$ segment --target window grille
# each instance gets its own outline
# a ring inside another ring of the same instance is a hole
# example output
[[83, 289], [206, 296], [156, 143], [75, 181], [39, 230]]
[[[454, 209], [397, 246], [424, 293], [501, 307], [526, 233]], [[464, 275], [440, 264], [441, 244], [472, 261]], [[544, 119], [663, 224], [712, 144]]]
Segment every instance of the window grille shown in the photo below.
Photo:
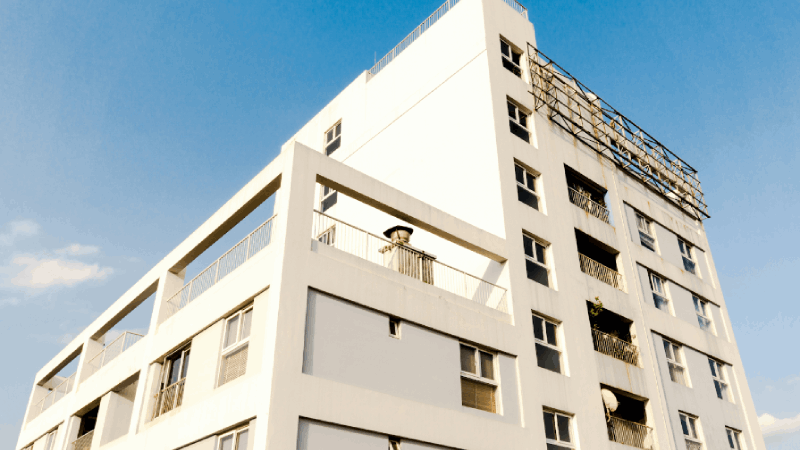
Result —
[[496, 412], [495, 392], [497, 387], [494, 372], [494, 361], [495, 355], [468, 345], [460, 344], [461, 378], [462, 405], [494, 413]]
[[708, 360], [717, 396], [721, 399], [731, 401], [728, 385], [725, 375], [725, 369], [724, 364], [710, 358]]
[[325, 132], [324, 139], [325, 144], [324, 146], [326, 155], [330, 155], [341, 146], [341, 131], [342, 125], [340, 121]]
[[534, 314], [532, 317], [537, 358], [537, 362], [540, 367], [562, 374], [561, 353], [558, 343], [558, 324]]
[[640, 238], [640, 242], [642, 246], [656, 253], [655, 243], [655, 239], [653, 235], [652, 226], [652, 222], [640, 214], [636, 213], [637, 228], [638, 228]]
[[515, 174], [517, 185], [518, 200], [523, 203], [539, 211], [539, 196], [536, 189], [537, 176], [521, 166], [517, 164], [515, 166]]
[[222, 363], [220, 368], [219, 385], [222, 385], [239, 377], [246, 373], [249, 340], [253, 310], [252, 306], [238, 312], [226, 320], [222, 357]]
[[528, 278], [545, 286], [549, 286], [549, 271], [546, 259], [546, 253], [547, 245], [526, 234], [523, 234], [523, 243], [526, 262], [526, 270]]
[[682, 352], [682, 348], [678, 345], [669, 341], [663, 340], [665, 352], [668, 363], [668, 368], [671, 380], [676, 383], [678, 383], [688, 387], [688, 383], [686, 377], [686, 369], [684, 364], [684, 360]]
[[508, 42], [502, 39], [500, 40], [502, 57], [503, 67], [513, 73], [520, 78], [522, 73], [520, 65], [522, 52], [518, 50]]
[[508, 100], [507, 106], [509, 117], [509, 125], [512, 133], [526, 142], [530, 142], [530, 134], [528, 130], [528, 115], [524, 112], [514, 103]]
[[567, 415], [544, 409], [543, 414], [546, 442], [548, 450], [556, 450], [573, 449], [574, 445], [571, 433], [571, 417]]

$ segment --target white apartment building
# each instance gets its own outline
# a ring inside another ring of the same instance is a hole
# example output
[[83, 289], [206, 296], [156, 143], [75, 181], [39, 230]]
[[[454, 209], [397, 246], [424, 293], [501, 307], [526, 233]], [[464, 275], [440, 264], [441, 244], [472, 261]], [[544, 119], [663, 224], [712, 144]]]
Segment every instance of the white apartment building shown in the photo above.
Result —
[[[283, 146], [279, 155], [240, 191], [135, 284], [36, 374], [17, 449], [48, 450], [456, 449], [475, 450], [765, 449], [703, 223], [708, 215], [696, 171], [538, 51], [528, 12], [513, 0], [449, 0], [372, 69], [363, 73]], [[186, 272], [197, 258], [269, 198], [274, 199], [274, 215], [227, 252], [206, 269]], [[106, 340], [120, 321], [151, 297], [154, 305], [147, 333], [124, 333]], [[74, 375], [62, 370], [77, 361]]]

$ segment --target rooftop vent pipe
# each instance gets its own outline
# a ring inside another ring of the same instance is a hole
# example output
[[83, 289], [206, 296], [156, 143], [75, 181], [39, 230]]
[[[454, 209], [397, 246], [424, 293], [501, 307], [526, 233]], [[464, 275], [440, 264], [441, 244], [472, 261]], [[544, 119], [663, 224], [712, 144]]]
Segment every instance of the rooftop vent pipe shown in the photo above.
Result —
[[408, 244], [410, 240], [410, 237], [413, 232], [413, 229], [409, 227], [399, 225], [388, 229], [383, 233], [385, 237], [389, 238], [393, 243], [398, 244]]

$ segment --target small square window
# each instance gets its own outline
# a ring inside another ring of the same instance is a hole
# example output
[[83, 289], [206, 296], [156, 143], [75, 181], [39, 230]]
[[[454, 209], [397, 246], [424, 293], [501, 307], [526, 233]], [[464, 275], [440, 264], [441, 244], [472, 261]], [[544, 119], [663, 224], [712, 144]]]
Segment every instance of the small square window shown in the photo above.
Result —
[[699, 433], [699, 420], [697, 417], [681, 412], [679, 413], [683, 435], [686, 441], [687, 450], [698, 450], [702, 448], [702, 444]]
[[537, 176], [518, 164], [515, 164], [515, 176], [517, 183], [518, 200], [523, 203], [539, 211], [539, 195], [536, 188]]
[[567, 415], [548, 410], [544, 410], [543, 415], [547, 450], [555, 450], [570, 449], [574, 448], [574, 444], [571, 431], [571, 417]]
[[730, 428], [726, 428], [727, 440], [728, 440], [729, 448], [733, 450], [743, 450], [743, 447], [741, 445], [741, 432]]
[[324, 138], [325, 144], [324, 142], [325, 151], [326, 155], [330, 155], [341, 146], [341, 129], [342, 125], [340, 121], [332, 127], [325, 132]]
[[649, 275], [651, 291], [652, 291], [654, 301], [654, 305], [659, 309], [669, 314], [671, 313], [669, 304], [669, 300], [666, 294], [665, 286], [667, 282], [661, 277], [650, 271]]
[[684, 266], [684, 268], [688, 273], [696, 274], [696, 265], [693, 257], [692, 246], [683, 240], [682, 239], [678, 239], [679, 248], [681, 253]]
[[521, 77], [522, 70], [520, 66], [522, 53], [514, 46], [502, 38], [500, 41], [503, 67], [513, 73], [518, 77]]
[[537, 362], [540, 367], [562, 374], [561, 353], [557, 340], [558, 328], [558, 324], [554, 322], [534, 314], [532, 317], [537, 358]]
[[549, 246], [528, 235], [523, 233], [523, 244], [526, 263], [526, 270], [528, 278], [541, 284], [549, 287], [549, 270], [546, 259], [546, 249]]
[[217, 450], [247, 450], [249, 434], [249, 430], [245, 427], [220, 436]]
[[401, 321], [395, 318], [389, 318], [389, 335], [395, 338], [400, 339]]
[[509, 117], [509, 125], [512, 133], [526, 142], [530, 143], [530, 134], [528, 128], [528, 114], [521, 110], [520, 107], [510, 101], [507, 101], [507, 106]]
[[652, 229], [652, 221], [646, 218], [642, 214], [636, 213], [637, 228], [639, 232], [640, 242], [642, 246], [656, 253], [655, 240], [654, 235]]

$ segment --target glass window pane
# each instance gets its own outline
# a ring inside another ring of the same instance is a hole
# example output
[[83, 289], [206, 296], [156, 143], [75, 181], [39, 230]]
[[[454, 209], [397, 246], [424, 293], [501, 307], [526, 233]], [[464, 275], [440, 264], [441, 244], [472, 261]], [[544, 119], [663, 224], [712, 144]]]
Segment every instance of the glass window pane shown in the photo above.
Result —
[[522, 53], [517, 53], [512, 51], [512, 55], [511, 57], [514, 64], [518, 65], [520, 64], [521, 54]]
[[727, 431], [727, 435], [730, 448], [732, 449], [736, 449], [734, 442], [733, 436], [733, 432], [730, 430], [725, 430]]
[[467, 346], [461, 345], [460, 348], [461, 370], [470, 373], [477, 374], [476, 369], [475, 353], [475, 349]]
[[181, 360], [177, 360], [175, 361], [169, 361], [169, 364], [171, 364], [170, 370], [169, 379], [167, 383], [170, 385], [178, 381], [180, 378]]
[[501, 43], [501, 51], [503, 55], [510, 56], [510, 49], [509, 45], [505, 42], [501, 40], [500, 45]]
[[189, 351], [186, 351], [184, 355], [183, 366], [181, 377], [184, 378], [187, 376], [188, 372], [190, 353]]
[[494, 380], [493, 355], [485, 352], [480, 352], [481, 376], [488, 379]]
[[533, 316], [533, 320], [534, 334], [535, 338], [543, 341], [544, 339], [543, 323], [544, 323], [543, 319], [540, 318], [536, 316]]
[[545, 432], [546, 438], [549, 439], [556, 440], [555, 422], [555, 418], [553, 413], [547, 412], [543, 413], [544, 418], [544, 422]]
[[716, 364], [713, 360], [710, 359], [708, 360], [711, 371], [713, 377], [717, 377]]
[[340, 123], [336, 125], [335, 135], [337, 136], [337, 137], [341, 135], [342, 124]]
[[517, 119], [516, 114], [517, 109], [516, 106], [509, 102], [508, 104], [507, 102], [507, 106], [509, 117], [515, 120]]
[[672, 354], [672, 350], [671, 345], [668, 341], [663, 341], [665, 352], [667, 359], [671, 359], [670, 360], [674, 359]]
[[689, 436], [689, 429], [687, 421], [687, 417], [685, 415], [681, 414], [680, 416], [682, 431], [684, 435]]
[[552, 323], [548, 322], [546, 322], [546, 324], [547, 342], [552, 345], [557, 345], [556, 331], [557, 329], [556, 325]]
[[535, 195], [525, 188], [519, 185], [517, 187], [518, 196], [518, 200], [523, 203], [537, 210], [538, 210], [538, 199]]
[[557, 373], [561, 373], [560, 364], [560, 352], [544, 345], [536, 343], [537, 362], [539, 366]]
[[519, 114], [519, 122], [522, 126], [527, 128], [527, 117], [524, 113], [520, 111]]
[[224, 437], [220, 440], [220, 444], [219, 449], [222, 450], [233, 450], [233, 435], [229, 435]]
[[241, 336], [240, 339], [244, 339], [249, 337], [250, 333], [253, 311], [251, 308], [250, 310], [246, 312], [243, 316]]
[[327, 133], [327, 143], [331, 142], [333, 139], [333, 130], [329, 130]]
[[720, 399], [724, 399], [723, 392], [723, 388], [720, 382], [714, 379], [714, 383], [717, 396]]
[[236, 342], [237, 335], [238, 331], [238, 327], [239, 315], [236, 316], [228, 320], [226, 334], [225, 338], [224, 347], [227, 347]]
[[523, 243], [524, 251], [525, 255], [532, 257], [534, 256], [533, 245], [533, 239], [526, 235], [523, 235]]
[[558, 428], [559, 440], [563, 442], [571, 442], [570, 433], [570, 425], [569, 427], [570, 418], [562, 415], [557, 415], [558, 424]]
[[526, 173], [526, 185], [530, 190], [535, 191], [535, 178], [532, 174], [528, 173]]
[[696, 426], [696, 420], [693, 418], [689, 418], [689, 423], [691, 430], [691, 436], [692, 438], [696, 438], [697, 437]]
[[672, 352], [674, 359], [676, 362], [681, 364], [683, 363], [680, 350], [676, 345], [672, 345]]
[[546, 264], [545, 255], [545, 247], [538, 243], [535, 243], [536, 249], [536, 257], [537, 261], [543, 264]]
[[522, 167], [515, 165], [515, 173], [516, 181], [524, 185], [525, 179], [524, 180], [525, 175], [525, 171]]
[[549, 286], [549, 281], [547, 269], [536, 263], [526, 260], [526, 265], [527, 277], [532, 280], [545, 286]]
[[238, 434], [237, 445], [236, 450], [245, 450], [247, 449], [248, 437], [248, 431], [250, 430], [244, 430]]

